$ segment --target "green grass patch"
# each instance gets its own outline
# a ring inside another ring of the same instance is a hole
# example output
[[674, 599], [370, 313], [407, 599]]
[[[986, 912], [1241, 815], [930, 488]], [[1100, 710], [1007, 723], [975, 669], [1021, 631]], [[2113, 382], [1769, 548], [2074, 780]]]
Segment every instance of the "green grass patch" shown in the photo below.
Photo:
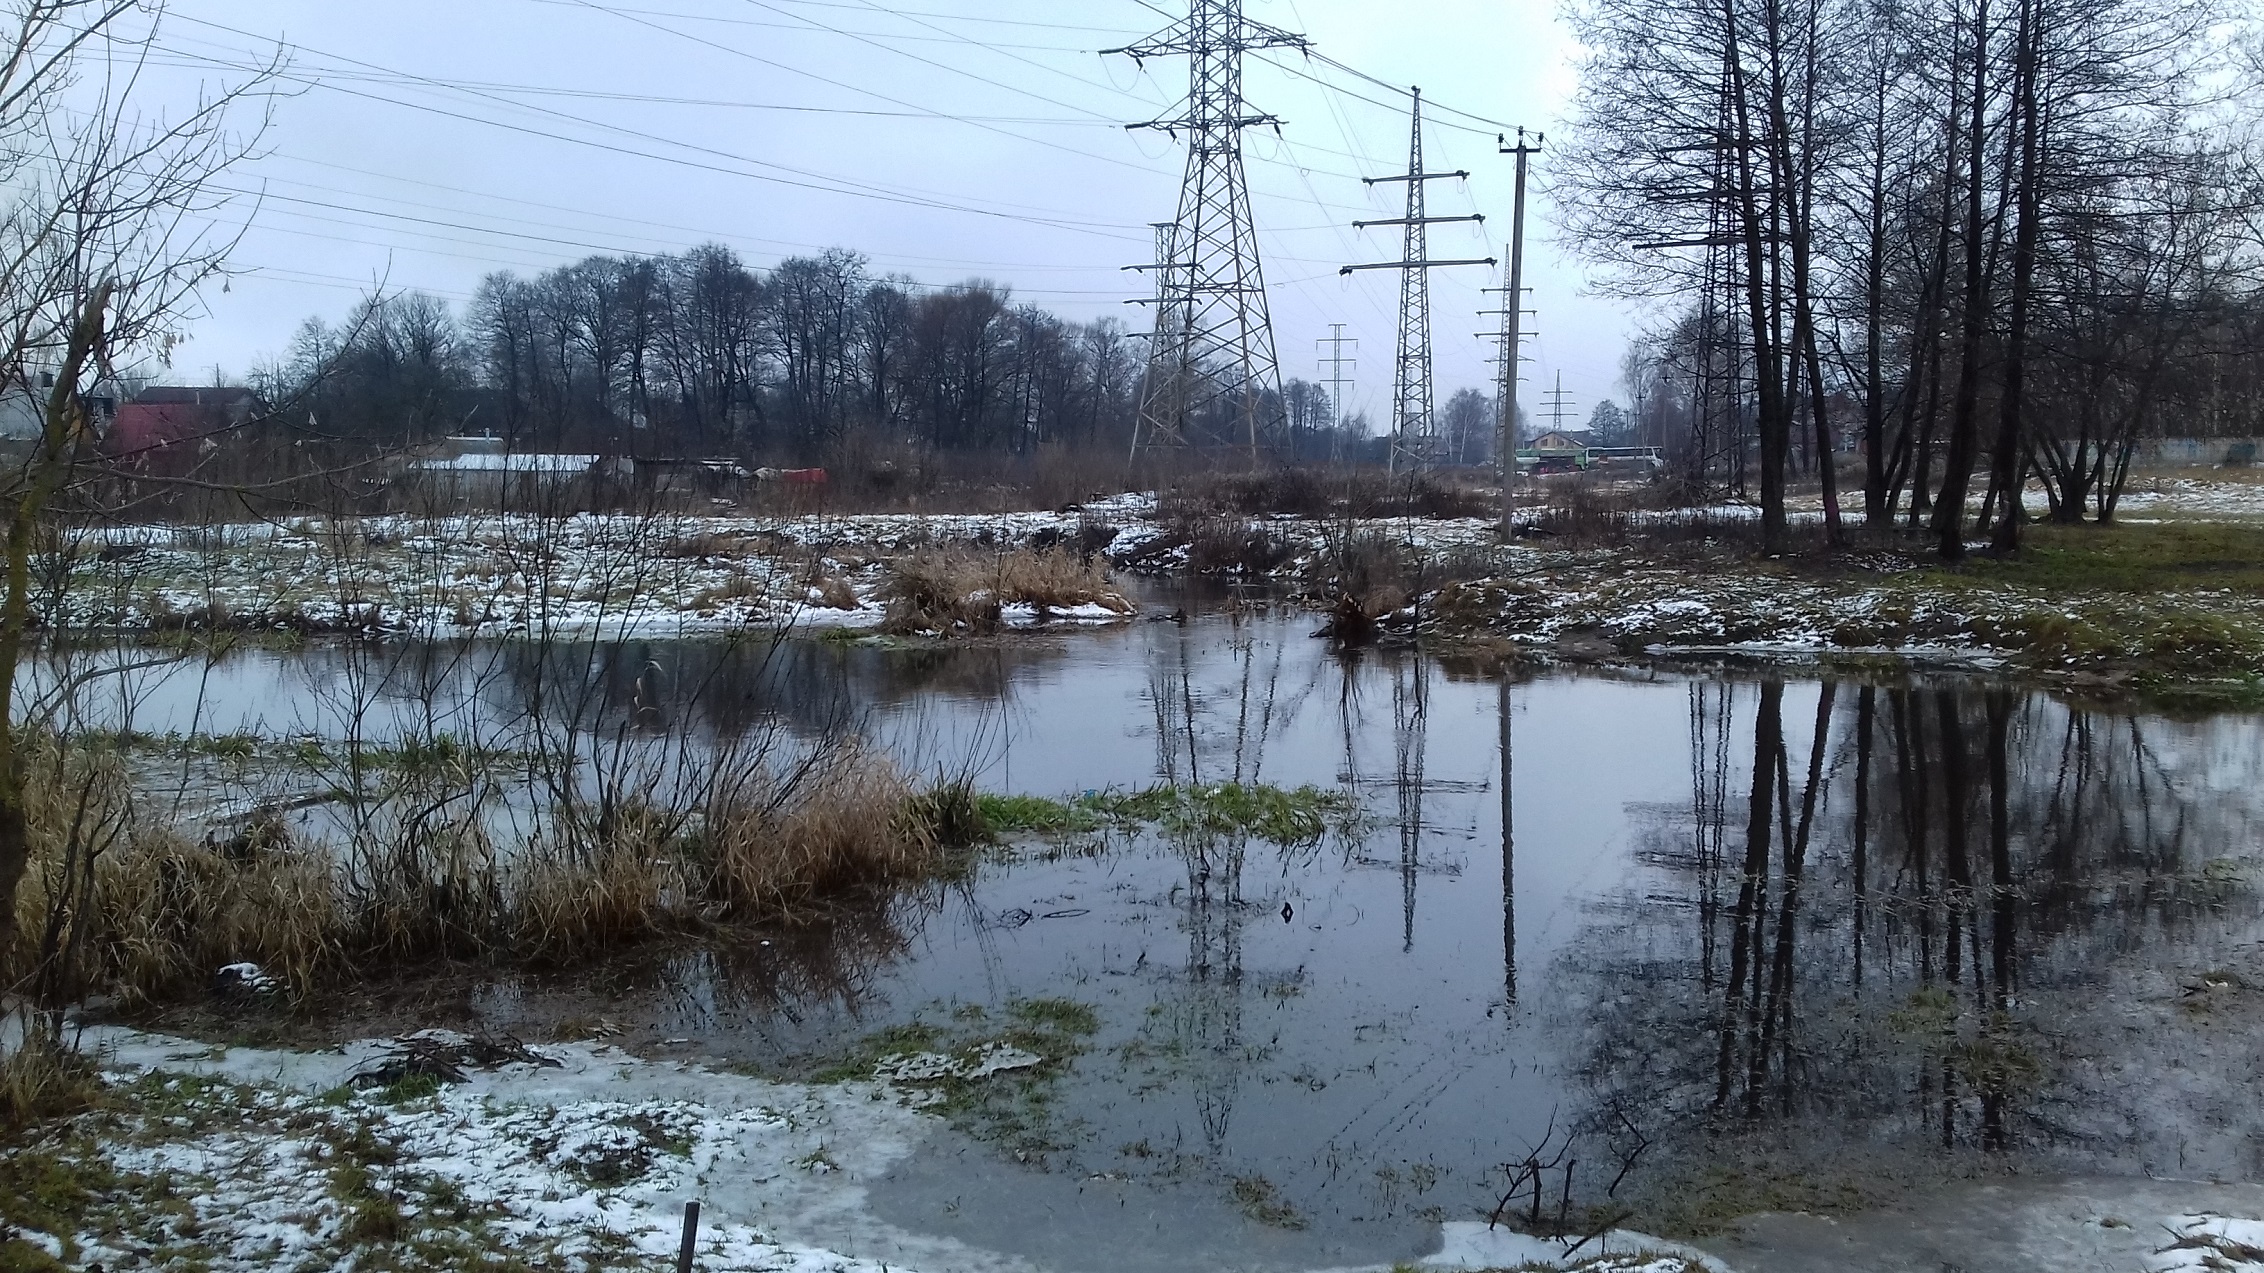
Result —
[[1093, 832], [1103, 829], [1105, 823], [1100, 813], [1082, 801], [1059, 800], [1036, 796], [986, 793], [976, 796], [976, 804], [985, 823], [994, 834], [1016, 833], [1046, 835], [1063, 835]]
[[1172, 835], [1191, 836], [1245, 834], [1287, 846], [1312, 843], [1357, 813], [1357, 803], [1345, 794], [1306, 786], [1290, 790], [1265, 784], [1160, 785], [1141, 789], [1097, 791], [1066, 799], [1024, 795], [981, 794], [973, 800], [988, 835], [1019, 834], [1058, 838], [1153, 825]]
[[1306, 786], [1291, 790], [1263, 784], [1228, 784], [1156, 787], [1130, 792], [1106, 792], [1082, 798], [1084, 803], [1118, 821], [1156, 824], [1169, 833], [1181, 835], [1247, 834], [1286, 846], [1318, 841], [1335, 821], [1347, 820], [1358, 811], [1356, 801], [1344, 794]]
[[1254, 1221], [1271, 1227], [1295, 1230], [1306, 1228], [1306, 1220], [1281, 1196], [1278, 1187], [1261, 1175], [1234, 1177], [1231, 1182], [1231, 1193], [1243, 1213]]
[[1003, 1045], [1037, 1056], [1038, 1063], [973, 1079], [951, 1075], [901, 1082], [922, 1093], [919, 1107], [935, 1112], [969, 1135], [1001, 1146], [1020, 1161], [1042, 1164], [1052, 1155], [1072, 1147], [1055, 1109], [1057, 1083], [1075, 1058], [1087, 1051], [1100, 1026], [1099, 1015], [1088, 1005], [1062, 998], [1012, 999], [997, 1013], [967, 1003], [943, 1010], [943, 1021], [917, 1020], [878, 1031], [811, 1075], [816, 1082], [871, 1080], [881, 1062], [910, 1054], [936, 1054], [967, 1062], [980, 1061], [989, 1049]]
[[[1956, 570], [1969, 577], [2056, 592], [2107, 591], [2129, 593], [2149, 593], [2222, 588], [2264, 596], [2264, 524], [2204, 523], [2034, 525], [2025, 529], [2020, 553], [2008, 559], [1973, 558]], [[1950, 573], [1946, 567], [1928, 574]]]

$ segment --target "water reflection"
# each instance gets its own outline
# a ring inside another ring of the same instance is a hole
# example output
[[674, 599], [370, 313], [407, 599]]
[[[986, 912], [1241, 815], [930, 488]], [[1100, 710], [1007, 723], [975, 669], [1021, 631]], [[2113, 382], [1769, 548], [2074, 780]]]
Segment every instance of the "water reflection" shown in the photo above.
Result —
[[[492, 996], [498, 1024], [600, 1011], [649, 1039], [688, 1037], [710, 1052], [770, 1063], [823, 1056], [884, 1025], [1047, 995], [1094, 1005], [1103, 1029], [1058, 1096], [1057, 1171], [1194, 1181], [1265, 1179], [1315, 1236], [1351, 1244], [1426, 1218], [1484, 1215], [1501, 1199], [1504, 1162], [1553, 1161], [1550, 1201], [1649, 1205], [1733, 1146], [1764, 1138], [1789, 1160], [1912, 1175], [1975, 1161], [2120, 1172], [2255, 1173], [2264, 1125], [2251, 1100], [2260, 1005], [2237, 991], [2184, 994], [2203, 971], [2257, 967], [2256, 831], [2264, 799], [2264, 725], [2251, 716], [2186, 722], [2092, 710], [1979, 682], [1918, 677], [1833, 682], [1735, 672], [1513, 676], [1412, 651], [1331, 652], [1303, 616], [1236, 603], [1193, 618], [1053, 641], [914, 650], [826, 643], [629, 643], [560, 656], [487, 646], [390, 649], [369, 674], [417, 690], [375, 700], [421, 718], [437, 682], [465, 712], [506, 720], [577, 684], [590, 735], [702, 743], [768, 727], [815, 734], [849, 721], [923, 764], [966, 770], [983, 787], [1048, 795], [1161, 782], [1315, 784], [1358, 796], [1366, 817], [1351, 835], [1292, 850], [1238, 836], [1147, 836], [1080, 854], [1021, 853], [957, 883], [817, 928], [620, 964], [593, 980], [529, 982]], [[318, 716], [302, 684], [356, 703], [341, 652], [320, 648], [219, 669], [238, 693], [204, 721], [256, 702]]]
[[1596, 1008], [1584, 1029], [1585, 1131], [1603, 1137], [1629, 1117], [1694, 1156], [1710, 1134], [1773, 1120], [1822, 1137], [1827, 1153], [1855, 1144], [1965, 1148], [2131, 1172], [2166, 1161], [2238, 1172], [2257, 1117], [2191, 1117], [2228, 1093], [2154, 1095], [2142, 1075], [2189, 1067], [2195, 1021], [2179, 1018], [2176, 980], [2253, 950], [2258, 912], [2253, 871], [2257, 725], [2253, 719], [2186, 724], [2090, 712], [2004, 688], [1956, 684], [1794, 685], [1768, 679], [1756, 685], [1690, 685], [1690, 805], [1642, 810], [1644, 858], [1657, 882], [1627, 892], [1560, 962]]

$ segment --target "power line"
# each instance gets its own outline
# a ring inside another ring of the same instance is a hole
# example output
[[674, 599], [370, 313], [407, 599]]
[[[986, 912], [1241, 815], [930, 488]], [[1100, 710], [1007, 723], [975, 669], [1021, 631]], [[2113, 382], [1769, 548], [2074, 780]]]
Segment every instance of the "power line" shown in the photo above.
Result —
[[[623, 12], [662, 19], [775, 30], [806, 31], [813, 29], [799, 15], [787, 14], [782, 16], [795, 19], [795, 23], [629, 6], [616, 6]], [[869, 38], [930, 43], [954, 42], [965, 38], [954, 34], [925, 36], [882, 31], [855, 33]], [[994, 47], [1041, 52], [1092, 53], [1092, 48], [1082, 46], [1003, 43]], [[533, 0], [533, 2], [564, 7], [577, 7], [572, 0]], [[882, 10], [891, 16], [910, 17], [892, 10]], [[850, 5], [829, 6], [829, 8], [855, 8]]]
[[[573, 87], [529, 85], [465, 80], [433, 81], [407, 74], [357, 74], [335, 68], [324, 68], [325, 77], [359, 82], [406, 86], [437, 82], [465, 91], [719, 109], [770, 111], [894, 119], [921, 119], [955, 123], [972, 122], [1098, 128], [1117, 128], [1117, 121], [1107, 118], [1067, 119], [1049, 116], [1010, 116], [956, 115], [927, 110], [888, 110], [646, 94]], [[244, 65], [173, 48], [176, 61], [152, 57], [150, 65], [244, 69]], [[536, 0], [543, 3], [569, 4], [573, 0]]]
[[[806, 180], [786, 178], [574, 136], [423, 103], [410, 102], [285, 72], [280, 78], [342, 94], [542, 138], [660, 162], [822, 192], [1045, 225], [1110, 238], [1125, 238], [1102, 230], [1133, 227], [1108, 223], [1080, 222], [1061, 216], [1011, 212], [948, 201], [955, 197], [922, 192], [908, 193], [685, 142], [543, 107], [511, 102], [441, 81], [297, 45], [314, 55], [399, 75], [445, 90], [452, 89], [517, 109], [745, 164], [791, 173]], [[256, 35], [204, 19], [178, 15], [178, 19], [257, 39]]]

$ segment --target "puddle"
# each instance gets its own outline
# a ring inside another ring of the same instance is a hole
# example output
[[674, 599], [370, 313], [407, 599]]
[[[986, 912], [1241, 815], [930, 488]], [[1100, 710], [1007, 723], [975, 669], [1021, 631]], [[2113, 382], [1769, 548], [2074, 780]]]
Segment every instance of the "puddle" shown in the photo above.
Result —
[[[2049, 697], [1951, 675], [1836, 683], [1753, 672], [1564, 673], [1510, 680], [1408, 651], [1332, 654], [1302, 612], [1186, 603], [1192, 619], [954, 649], [795, 642], [777, 651], [652, 641], [599, 649], [595, 733], [635, 720], [640, 676], [667, 680], [665, 735], [720, 739], [761, 720], [809, 731], [852, 720], [917, 764], [998, 790], [1051, 796], [1164, 782], [1310, 784], [1357, 795], [1360, 825], [1307, 846], [1144, 833], [1061, 852], [1026, 843], [964, 879], [818, 933], [630, 959], [570, 980], [510, 979], [474, 997], [489, 1025], [535, 1031], [570, 1014], [618, 1021], [627, 1041], [794, 1073], [893, 1025], [1001, 1018], [1019, 1001], [1067, 998], [1098, 1013], [1089, 1047], [1014, 1126], [942, 1135], [870, 1185], [870, 1207], [889, 1223], [1064, 1269], [1112, 1271], [1215, 1264], [1272, 1269], [1387, 1263], [1437, 1249], [1441, 1223], [1539, 1211], [1544, 1226], [1709, 1230], [1744, 1212], [1846, 1209], [2003, 1187], [2007, 1174], [2250, 1180], [2264, 1177], [2264, 1116], [2254, 1099], [2264, 1012], [2258, 821], [2264, 817], [2264, 719], [2231, 715], [2193, 722], [2074, 709]], [[366, 650], [318, 646], [231, 658], [202, 697], [168, 677], [139, 700], [138, 728], [335, 733]], [[521, 651], [475, 644], [382, 655], [418, 691], [364, 696], [389, 721], [441, 718], [470, 733], [505, 728], [534, 678]]]

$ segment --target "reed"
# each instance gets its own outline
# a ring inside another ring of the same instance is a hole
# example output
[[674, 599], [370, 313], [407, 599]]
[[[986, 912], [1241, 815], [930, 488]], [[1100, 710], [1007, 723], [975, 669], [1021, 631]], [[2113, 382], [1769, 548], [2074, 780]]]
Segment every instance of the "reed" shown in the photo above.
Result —
[[1106, 568], [1086, 555], [1062, 547], [980, 554], [959, 550], [932, 550], [910, 554], [891, 563], [890, 578], [881, 591], [889, 610], [883, 628], [896, 634], [980, 635], [998, 630], [1005, 605], [1030, 605], [1040, 612], [1094, 605], [1128, 615], [1133, 607], [1112, 584]]
[[[448, 958], [502, 966], [560, 966], [651, 940], [736, 923], [794, 922], [820, 915], [845, 898], [872, 896], [945, 870], [971, 796], [918, 783], [885, 756], [845, 737], [788, 757], [717, 759], [713, 769], [663, 802], [610, 805], [600, 817], [555, 817], [519, 843], [491, 844], [473, 817], [431, 818], [432, 790], [397, 790], [347, 845], [304, 841], [277, 820], [255, 821], [240, 834], [198, 840], [167, 827], [130, 826], [94, 853], [58, 809], [34, 809], [38, 857], [19, 901], [18, 941], [0, 969], [20, 996], [54, 1006], [102, 992], [133, 1008], [246, 989], [286, 1004], [360, 978], [398, 973]], [[60, 809], [84, 805], [125, 821], [131, 812], [130, 784], [110, 755], [65, 766], [82, 781], [76, 793], [45, 789]], [[215, 982], [219, 969], [248, 962], [262, 971], [256, 988]]]

